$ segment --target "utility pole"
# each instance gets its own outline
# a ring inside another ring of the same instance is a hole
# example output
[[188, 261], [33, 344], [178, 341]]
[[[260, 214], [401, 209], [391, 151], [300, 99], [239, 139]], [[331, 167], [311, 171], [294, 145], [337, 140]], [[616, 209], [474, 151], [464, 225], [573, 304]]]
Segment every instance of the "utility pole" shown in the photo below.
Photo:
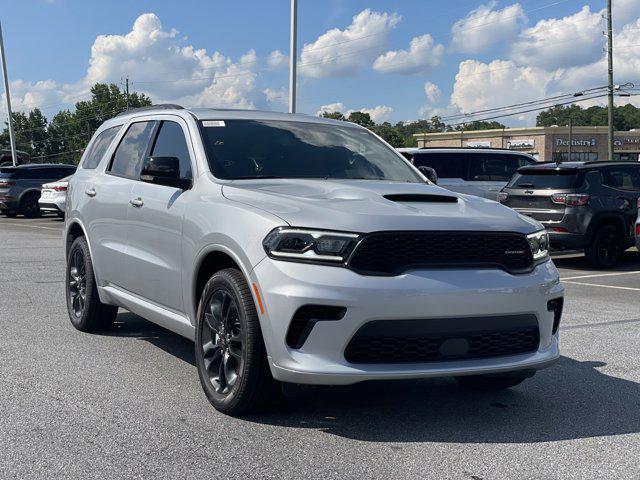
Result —
[[6, 102], [6, 106], [8, 118], [8, 125], [10, 145], [12, 156], [12, 162], [15, 167], [17, 164], [17, 156], [14, 131], [13, 128], [13, 122], [10, 98], [9, 84], [7, 72], [6, 61], [1, 22], [0, 23], [0, 62], [2, 65], [2, 70]]
[[296, 83], [297, 75], [296, 71], [297, 63], [297, 0], [291, 0], [291, 12], [290, 35], [290, 71], [289, 94], [289, 113], [296, 113]]
[[570, 118], [568, 128], [569, 126], [569, 136], [568, 155], [568, 161], [572, 161], [572, 118]]
[[129, 80], [127, 76], [125, 83], [125, 89], [126, 105], [126, 109], [128, 112], [129, 108]]
[[612, 0], [607, 0], [607, 47], [608, 69], [608, 160], [612, 161], [614, 158], [614, 100], [613, 65], [613, 45], [612, 22]]

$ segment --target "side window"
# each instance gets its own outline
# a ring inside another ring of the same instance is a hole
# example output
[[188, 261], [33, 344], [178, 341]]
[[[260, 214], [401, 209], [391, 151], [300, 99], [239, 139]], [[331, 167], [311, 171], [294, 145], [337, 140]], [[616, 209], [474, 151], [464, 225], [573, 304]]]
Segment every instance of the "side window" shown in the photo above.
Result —
[[115, 152], [113, 158], [109, 171], [116, 175], [134, 179], [139, 178], [142, 165], [142, 161], [145, 154], [155, 126], [155, 122], [138, 122], [131, 125], [122, 139]]
[[178, 123], [170, 121], [163, 121], [154, 145], [151, 155], [161, 157], [174, 157], [179, 159], [180, 165], [180, 175], [182, 179], [191, 179], [192, 176], [190, 156], [185, 136], [181, 126]]
[[509, 181], [519, 167], [526, 165], [526, 161], [521, 156], [505, 154], [494, 154], [488, 153], [486, 154], [470, 154], [471, 162], [471, 171], [470, 180], [483, 181]]
[[96, 169], [118, 131], [120, 130], [121, 126], [117, 126], [107, 129], [99, 134], [89, 148], [82, 163], [82, 169]]
[[601, 170], [601, 181], [603, 185], [620, 190], [627, 190], [640, 191], [640, 168], [634, 167], [621, 166], [619, 167], [612, 167]]
[[467, 175], [467, 167], [465, 155], [456, 153], [425, 153], [421, 154], [415, 154], [413, 163], [416, 167], [425, 166], [433, 168], [436, 172], [439, 178], [457, 178], [466, 179]]

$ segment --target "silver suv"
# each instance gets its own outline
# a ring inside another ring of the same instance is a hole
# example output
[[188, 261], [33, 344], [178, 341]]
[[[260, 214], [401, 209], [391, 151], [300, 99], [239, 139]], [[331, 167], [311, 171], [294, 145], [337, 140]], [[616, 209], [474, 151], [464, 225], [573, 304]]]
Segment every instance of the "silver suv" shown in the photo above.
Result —
[[547, 235], [539, 223], [493, 201], [453, 193], [429, 183], [418, 170], [374, 134], [354, 124], [305, 116], [263, 112], [181, 108], [166, 106], [131, 112], [108, 121], [98, 129], [69, 185], [66, 207], [66, 295], [70, 320], [78, 330], [93, 331], [110, 327], [120, 306], [195, 341], [196, 368], [208, 399], [220, 411], [238, 415], [277, 400], [282, 382], [343, 385], [368, 380], [453, 376], [466, 388], [495, 389], [512, 387], [559, 358], [558, 331], [564, 291], [547, 250]]

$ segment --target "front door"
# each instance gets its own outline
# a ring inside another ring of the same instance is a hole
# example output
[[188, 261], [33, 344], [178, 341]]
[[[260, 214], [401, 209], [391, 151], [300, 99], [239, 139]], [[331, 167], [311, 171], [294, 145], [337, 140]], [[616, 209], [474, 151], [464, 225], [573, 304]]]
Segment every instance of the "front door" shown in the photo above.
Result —
[[[132, 273], [128, 282], [128, 290], [154, 303], [183, 313], [182, 285], [182, 226], [186, 201], [189, 192], [177, 188], [136, 181], [132, 191], [127, 215], [128, 233], [128, 267]], [[149, 150], [149, 155], [159, 157], [174, 157], [180, 160], [181, 178], [192, 179], [191, 157], [187, 141], [187, 127], [180, 119], [175, 121], [164, 120], [160, 123], [155, 140]]]

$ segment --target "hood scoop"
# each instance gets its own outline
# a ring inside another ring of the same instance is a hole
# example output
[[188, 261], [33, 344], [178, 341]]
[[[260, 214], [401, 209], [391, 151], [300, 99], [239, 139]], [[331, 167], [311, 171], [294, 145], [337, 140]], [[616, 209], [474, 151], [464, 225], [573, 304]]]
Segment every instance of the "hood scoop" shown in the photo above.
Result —
[[382, 195], [385, 199], [396, 202], [425, 203], [458, 203], [458, 198], [454, 196], [443, 195], [423, 194], [389, 194], [387, 195]]

